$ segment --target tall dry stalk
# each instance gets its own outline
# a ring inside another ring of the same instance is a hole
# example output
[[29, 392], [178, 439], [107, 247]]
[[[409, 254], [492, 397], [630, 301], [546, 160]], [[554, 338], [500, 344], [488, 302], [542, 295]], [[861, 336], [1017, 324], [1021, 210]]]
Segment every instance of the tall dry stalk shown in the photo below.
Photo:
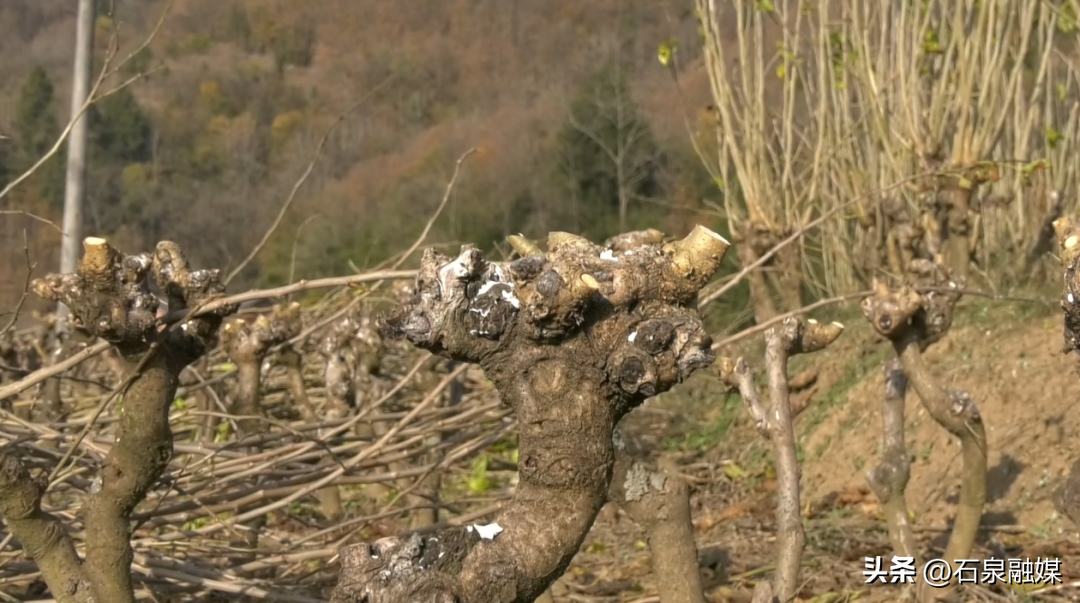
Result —
[[[716, 117], [719, 184], [722, 188], [725, 211], [742, 265], [751, 264], [810, 220], [814, 212], [822, 209], [821, 181], [830, 158], [822, 133], [829, 125], [819, 85], [825, 67], [812, 51], [813, 37], [820, 14], [803, 0], [762, 3], [715, 0], [696, 0]], [[801, 293], [806, 283], [806, 243], [786, 246], [765, 266], [769, 269], [748, 274], [755, 317], [759, 322], [802, 306]]]
[[[885, 3], [875, 0], [839, 4], [842, 17], [828, 35], [846, 64], [846, 93], [833, 102], [849, 107], [848, 121], [866, 120], [858, 155], [853, 156], [846, 182], [849, 191], [863, 193], [921, 175], [898, 193], [911, 215], [922, 217], [913, 229], [922, 237], [921, 251], [926, 257], [943, 256], [957, 280], [967, 279], [981, 229], [979, 192], [1002, 178], [1002, 166], [995, 152], [1024, 90], [1032, 88], [1028, 80], [1043, 78], [1045, 63], [1028, 66], [1032, 48], [1043, 39], [1036, 35], [1046, 11], [1041, 4], [1005, 1], [963, 2], [903, 0]], [[888, 219], [878, 211], [879, 238], [890, 230]], [[871, 224], [870, 211], [863, 207], [864, 223]]]

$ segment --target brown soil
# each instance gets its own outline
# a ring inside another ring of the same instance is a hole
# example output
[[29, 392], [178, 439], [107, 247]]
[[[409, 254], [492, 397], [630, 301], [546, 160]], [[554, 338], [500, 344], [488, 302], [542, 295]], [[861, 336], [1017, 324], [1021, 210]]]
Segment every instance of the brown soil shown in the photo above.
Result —
[[[989, 475], [987, 512], [996, 523], [1011, 523], [1056, 534], [1071, 529], [1066, 519], [1057, 517], [1050, 498], [1053, 489], [1065, 476], [1080, 447], [1068, 434], [1075, 434], [1080, 426], [1080, 415], [1070, 411], [1080, 399], [1080, 382], [1076, 357], [1061, 354], [1061, 319], [1047, 317], [1024, 323], [974, 324], [958, 329], [927, 353], [928, 360], [938, 366], [939, 379], [949, 387], [966, 390], [978, 404], [987, 432]], [[808, 452], [803, 483], [807, 496], [816, 498], [864, 484], [866, 471], [878, 461], [882, 377], [876, 367], [850, 390], [840, 406], [806, 437], [804, 447]], [[915, 457], [908, 492], [908, 505], [920, 522], [944, 523], [949, 517], [959, 486], [958, 442], [935, 423], [923, 409], [916, 394], [909, 392], [906, 405], [908, 448]]]

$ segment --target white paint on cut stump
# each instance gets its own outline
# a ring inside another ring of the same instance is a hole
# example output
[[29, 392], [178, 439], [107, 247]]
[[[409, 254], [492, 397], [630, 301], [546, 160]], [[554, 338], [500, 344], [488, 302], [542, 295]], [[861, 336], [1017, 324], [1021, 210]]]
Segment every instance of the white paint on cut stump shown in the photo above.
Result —
[[489, 540], [493, 540], [497, 534], [503, 531], [503, 528], [496, 523], [485, 525], [481, 525], [475, 524], [471, 526], [468, 526], [467, 531], [472, 532], [474, 528], [478, 534], [482, 539]]

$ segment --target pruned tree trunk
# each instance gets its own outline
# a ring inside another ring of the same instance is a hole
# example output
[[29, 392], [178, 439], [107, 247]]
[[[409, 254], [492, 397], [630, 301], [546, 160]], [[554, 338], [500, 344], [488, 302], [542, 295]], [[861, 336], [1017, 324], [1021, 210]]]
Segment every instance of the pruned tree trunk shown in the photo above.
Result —
[[[267, 432], [269, 426], [263, 419], [260, 393], [262, 366], [271, 348], [298, 335], [301, 329], [300, 305], [295, 302], [286, 306], [275, 305], [270, 314], [259, 314], [254, 321], [248, 322], [239, 317], [226, 323], [221, 330], [221, 342], [231, 360], [237, 365], [237, 387], [231, 410], [232, 414], [237, 416], [237, 425], [241, 431], [236, 438], [241, 439]], [[267, 517], [263, 516], [245, 523], [243, 539], [233, 538], [231, 546], [248, 549], [246, 553], [238, 556], [237, 560], [241, 563], [254, 560], [259, 539], [259, 531], [265, 527]], [[258, 447], [248, 447], [248, 454], [259, 453]]]
[[945, 243], [945, 250], [944, 254], [951, 274], [961, 282], [967, 282], [969, 268], [972, 258], [969, 237], [971, 231], [970, 214], [973, 188], [954, 185], [939, 192], [939, 198], [944, 205]]
[[189, 309], [222, 294], [218, 270], [191, 270], [176, 243], [160, 242], [153, 254], [123, 255], [102, 239], [90, 237], [84, 241], [85, 254], [75, 274], [51, 274], [32, 283], [33, 292], [44, 299], [65, 303], [72, 311], [72, 325], [114, 343], [129, 366], [131, 379], [123, 391], [124, 412], [120, 415], [117, 436], [82, 507], [85, 529], [85, 561], [78, 560], [72, 541], [58, 520], [40, 509], [43, 484], [32, 481], [12, 449], [0, 455], [0, 510], [12, 531], [41, 570], [54, 598], [65, 603], [135, 603], [131, 567], [134, 552], [129, 541], [131, 513], [163, 473], [173, 453], [169, 414], [182, 369], [205, 353], [224, 315], [236, 310], [230, 306], [185, 322], [172, 329], [158, 330], [155, 315], [158, 299], [149, 292], [149, 275], [167, 297], [170, 308]]
[[427, 537], [391, 538], [341, 549], [342, 570], [332, 602], [462, 601], [467, 603], [532, 602], [567, 568], [608, 496], [614, 458], [612, 431], [620, 418], [649, 397], [662, 392], [712, 361], [711, 341], [690, 304], [718, 268], [728, 245], [721, 237], [699, 226], [685, 239], [668, 245], [644, 247], [604, 260], [605, 249], [568, 233], [550, 233], [547, 253], [500, 264], [486, 262], [478, 250], [467, 245], [455, 260], [429, 249], [424, 253], [412, 302], [385, 319], [383, 333], [394, 338], [406, 337], [419, 347], [458, 361], [479, 363], [519, 420], [519, 485], [494, 524], [441, 530]]
[[[778, 314], [776, 307], [772, 299], [764, 272], [760, 270], [754, 270], [747, 274], [746, 279], [748, 283], [750, 298], [753, 309], [755, 321], [760, 324], [774, 317]], [[752, 245], [740, 243], [735, 247], [741, 266], [750, 266], [759, 259]]]
[[691, 515], [689, 486], [679, 474], [677, 467], [670, 459], [662, 458], [659, 463], [659, 471], [655, 470], [628, 438], [617, 430], [613, 439], [615, 450], [615, 463], [609, 491], [611, 499], [619, 504], [633, 521], [646, 530], [648, 544], [652, 559], [652, 567], [660, 595], [660, 603], [705, 603], [701, 582], [696, 544]]
[[1064, 198], [1058, 190], [1050, 193], [1050, 206], [1037, 234], [1035, 240], [1030, 245], [1020, 272], [1023, 278], [1032, 278], [1032, 274], [1037, 271], [1040, 276], [1045, 276], [1041, 260], [1052, 252], [1056, 238], [1055, 225], [1062, 215], [1064, 208]]
[[967, 393], [959, 390], [947, 390], [933, 377], [922, 354], [928, 346], [940, 340], [951, 326], [954, 306], [960, 297], [959, 289], [945, 266], [924, 260], [915, 260], [909, 267], [908, 280], [921, 288], [922, 294], [906, 284], [893, 290], [880, 283], [875, 283], [875, 293], [862, 301], [862, 312], [880, 334], [891, 341], [906, 375], [928, 413], [941, 426], [960, 441], [962, 462], [960, 499], [952, 531], [943, 558], [953, 566], [954, 580], [944, 589], [930, 588], [926, 582], [919, 582], [920, 600], [942, 598], [956, 585], [954, 560], [967, 558], [974, 544], [986, 499], [987, 467], [987, 446], [984, 426], [977, 408]]
[[[796, 317], [791, 317], [765, 332], [766, 348], [765, 355], [770, 403], [767, 408], [761, 401], [750, 368], [741, 357], [734, 361], [726, 358], [717, 359], [717, 368], [722, 381], [730, 388], [739, 392], [759, 432], [770, 440], [775, 458], [778, 497], [776, 514], [778, 555], [774, 580], [768, 594], [782, 601], [792, 601], [797, 594], [805, 534], [802, 521], [800, 499], [800, 473], [793, 422], [796, 412], [792, 409], [789, 391], [787, 368], [789, 359], [792, 355], [811, 353], [824, 349], [839, 337], [844, 327], [839, 323], [824, 325], [812, 319], [804, 321]], [[755, 597], [765, 597], [767, 592], [755, 590]]]
[[[373, 406], [383, 395], [388, 388], [386, 379], [381, 373], [383, 360], [387, 353], [386, 345], [370, 313], [366, 312], [356, 312], [352, 345], [356, 360], [356, 369], [354, 377], [354, 407], [357, 412], [370, 412], [376, 410]], [[385, 499], [393, 489], [404, 490], [411, 486], [411, 480], [406, 477], [388, 482], [393, 485], [375, 484], [370, 485], [371, 492], [377, 500]], [[371, 433], [374, 438], [382, 438], [394, 425], [389, 421], [364, 421], [362, 429]], [[390, 462], [385, 466], [389, 473], [401, 473], [409, 471], [409, 463], [400, 460]], [[412, 506], [421, 506], [429, 504], [428, 500], [414, 492], [408, 495], [406, 499]], [[393, 411], [406, 411], [405, 406], [387, 400], [382, 407]]]
[[905, 416], [905, 400], [908, 382], [898, 358], [894, 357], [886, 362], [883, 367], [885, 390], [882, 408], [883, 442], [883, 455], [880, 463], [867, 474], [867, 480], [883, 507], [892, 546], [896, 555], [907, 557], [917, 557], [918, 549], [910, 523], [905, 496], [906, 489], [910, 476], [910, 464], [905, 438], [904, 420]]
[[[368, 384], [364, 379], [359, 366], [362, 360], [358, 355], [356, 338], [360, 327], [356, 313], [349, 313], [335, 323], [327, 330], [319, 344], [319, 351], [326, 361], [324, 375], [327, 397], [322, 412], [322, 419], [340, 419], [349, 415], [351, 407], [358, 408], [371, 393], [363, 390]], [[332, 521], [344, 515], [339, 486], [327, 486], [316, 493], [326, 517]], [[374, 439], [375, 433], [371, 421], [359, 421], [354, 428], [354, 433], [361, 438]], [[367, 484], [363, 492], [370, 498], [377, 501], [385, 496], [386, 488], [380, 484]], [[321, 429], [316, 433], [320, 439], [327, 430]]]
[[[1063, 353], [1068, 354], [1080, 350], [1080, 229], [1070, 217], [1062, 217], [1052, 223], [1061, 250], [1060, 257], [1063, 270], [1063, 290], [1060, 303], [1063, 313]], [[1070, 519], [1076, 526], [1080, 528], [1080, 457], [1074, 463], [1066, 479], [1054, 494], [1054, 503], [1058, 511]]]
[[773, 286], [782, 302], [782, 312], [794, 312], [803, 307], [802, 298], [803, 272], [801, 247], [797, 244], [791, 244], [779, 250], [776, 255], [776, 264], [777, 270], [768, 273]]
[[319, 418], [307, 395], [303, 374], [302, 355], [291, 345], [287, 345], [279, 352], [278, 359], [286, 369], [287, 385], [290, 396], [298, 413], [305, 422], [312, 423], [318, 422]]

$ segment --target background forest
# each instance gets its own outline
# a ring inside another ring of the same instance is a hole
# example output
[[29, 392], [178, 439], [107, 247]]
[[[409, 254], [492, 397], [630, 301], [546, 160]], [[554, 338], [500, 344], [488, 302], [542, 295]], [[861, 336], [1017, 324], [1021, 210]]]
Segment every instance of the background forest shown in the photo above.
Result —
[[[683, 112], [705, 110], [708, 80], [700, 67], [684, 76], [682, 101], [667, 68], [657, 62], [657, 44], [676, 38], [688, 62], [697, 55], [692, 7], [643, 2], [408, 1], [404, 2], [187, 0], [175, 3], [154, 42], [125, 67], [123, 75], [149, 74], [92, 108], [87, 232], [110, 236], [119, 246], [140, 247], [165, 237], [198, 246], [196, 261], [235, 266], [267, 230], [327, 128], [353, 104], [365, 100], [335, 130], [313, 172], [265, 250], [241, 277], [240, 286], [282, 284], [291, 272], [306, 277], [338, 274], [385, 260], [418, 233], [439, 200], [456, 157], [472, 146], [481, 150], [467, 165], [454, 201], [431, 241], [472, 241], [489, 249], [508, 234], [569, 230], [602, 239], [618, 231], [620, 188], [627, 194], [626, 228], [653, 226], [680, 233], [695, 219], [722, 228], [701, 201], [718, 193], [690, 144]], [[67, 120], [74, 9], [60, 0], [4, 2], [0, 11], [0, 128], [12, 137], [0, 145], [0, 183], [29, 166], [48, 149]], [[0, 303], [12, 302], [25, 276], [21, 230], [29, 228], [32, 256], [42, 267], [56, 264], [58, 232], [45, 226], [7, 215], [3, 221]], [[167, 5], [155, 0], [102, 0], [97, 25], [98, 69], [113, 32], [119, 27], [122, 57], [145, 38]], [[63, 196], [63, 153], [1, 203], [59, 220]], [[621, 176], [603, 147], [623, 149]]]

